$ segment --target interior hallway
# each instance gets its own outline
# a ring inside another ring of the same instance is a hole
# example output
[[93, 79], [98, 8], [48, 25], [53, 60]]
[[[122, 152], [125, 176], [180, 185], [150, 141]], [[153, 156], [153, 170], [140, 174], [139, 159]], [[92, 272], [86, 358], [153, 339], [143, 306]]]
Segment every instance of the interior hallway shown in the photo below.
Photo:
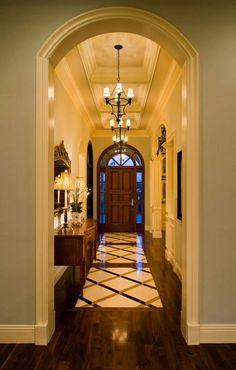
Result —
[[144, 245], [144, 252], [158, 289], [163, 304], [163, 308], [93, 308], [67, 309], [57, 321], [57, 328], [50, 342], [46, 347], [30, 344], [13, 345], [15, 344], [0, 345], [0, 369], [9, 370], [55, 370], [70, 370], [74, 369], [83, 370], [135, 370], [139, 369], [154, 370], [236, 370], [236, 345], [231, 344], [187, 346], [180, 330], [181, 288], [179, 280], [172, 270], [170, 263], [166, 261], [164, 256], [165, 252], [163, 242], [159, 239], [151, 239], [149, 234], [145, 234]]

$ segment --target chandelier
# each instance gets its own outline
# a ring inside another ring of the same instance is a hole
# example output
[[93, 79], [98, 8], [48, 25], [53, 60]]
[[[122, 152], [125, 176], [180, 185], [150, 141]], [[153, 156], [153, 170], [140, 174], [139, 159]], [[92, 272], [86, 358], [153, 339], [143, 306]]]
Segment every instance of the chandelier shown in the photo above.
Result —
[[127, 95], [123, 89], [122, 84], [120, 81], [120, 50], [124, 47], [121, 45], [116, 45], [113, 47], [117, 50], [118, 64], [118, 71], [117, 82], [111, 94], [109, 87], [105, 87], [103, 95], [105, 99], [106, 104], [111, 106], [111, 115], [115, 116], [110, 121], [110, 126], [112, 130], [113, 134], [112, 138], [113, 142], [119, 146], [120, 148], [124, 147], [128, 140], [127, 132], [131, 126], [131, 120], [127, 118], [125, 122], [123, 118], [126, 114], [125, 110], [127, 105], [131, 105], [132, 99], [134, 96], [133, 89], [128, 87]]

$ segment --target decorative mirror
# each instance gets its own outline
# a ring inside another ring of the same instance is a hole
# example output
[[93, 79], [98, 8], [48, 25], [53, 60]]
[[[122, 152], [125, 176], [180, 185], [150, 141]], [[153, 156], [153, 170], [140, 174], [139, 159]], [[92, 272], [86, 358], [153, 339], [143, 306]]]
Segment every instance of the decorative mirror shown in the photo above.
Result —
[[[71, 172], [71, 161], [67, 152], [64, 145], [64, 141], [62, 140], [59, 145], [56, 145], [54, 151], [54, 180], [56, 183], [56, 177], [60, 177], [61, 173], [66, 171]], [[64, 207], [64, 200], [65, 194], [64, 190], [54, 190], [54, 210], [58, 211]]]

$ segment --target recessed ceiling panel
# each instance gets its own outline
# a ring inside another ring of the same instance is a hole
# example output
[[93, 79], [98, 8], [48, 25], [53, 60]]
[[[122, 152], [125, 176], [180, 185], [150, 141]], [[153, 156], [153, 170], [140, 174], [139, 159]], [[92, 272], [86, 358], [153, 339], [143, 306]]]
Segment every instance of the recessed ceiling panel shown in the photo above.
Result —
[[132, 125], [132, 129], [140, 129], [145, 130], [150, 123], [150, 114], [163, 91], [166, 88], [170, 72], [170, 68], [173, 58], [157, 44], [150, 40], [141, 36], [133, 34], [120, 32], [104, 34], [91, 38], [78, 45], [74, 48], [63, 58], [62, 62], [66, 68], [57, 68], [57, 72], [68, 92], [71, 85], [71, 91], [73, 91], [73, 102], [76, 103], [76, 96], [78, 96], [78, 105], [83, 105], [87, 115], [89, 115], [95, 129], [100, 130], [110, 128], [109, 123], [111, 116], [111, 109], [105, 102], [103, 95], [103, 91], [104, 87], [109, 87], [111, 92], [117, 81], [117, 51], [113, 48], [117, 44], [121, 44], [123, 47], [120, 52], [120, 81], [125, 89], [129, 87], [133, 88], [135, 95], [131, 105], [126, 108], [127, 118], [131, 119]]

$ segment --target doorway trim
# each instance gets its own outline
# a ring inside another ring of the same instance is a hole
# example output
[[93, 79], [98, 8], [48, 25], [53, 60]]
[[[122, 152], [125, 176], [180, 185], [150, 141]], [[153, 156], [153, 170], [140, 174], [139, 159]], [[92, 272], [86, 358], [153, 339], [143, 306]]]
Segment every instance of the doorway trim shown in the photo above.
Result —
[[183, 246], [183, 277], [181, 327], [184, 336], [188, 344], [199, 344], [200, 340], [199, 329], [199, 90], [199, 72], [198, 53], [184, 35], [168, 22], [155, 14], [137, 8], [125, 7], [108, 7], [89, 11], [69, 20], [56, 30], [46, 41], [37, 54], [36, 59], [36, 311], [35, 344], [47, 344], [53, 333], [55, 323], [53, 289], [54, 285], [53, 272], [53, 223], [49, 221], [52, 216], [50, 200], [50, 192], [53, 192], [53, 183], [51, 174], [53, 146], [53, 123], [49, 118], [51, 93], [49, 79], [49, 72], [50, 64], [55, 66], [66, 53], [76, 44], [96, 35], [109, 32], [128, 32], [135, 33], [148, 38], [164, 46], [183, 68], [183, 136], [184, 140], [183, 151], [183, 175], [186, 181], [184, 191], [186, 195], [183, 207], [185, 211]]
[[[108, 214], [105, 215], [106, 220], [105, 224], [100, 222], [101, 211], [100, 204], [101, 189], [100, 188], [100, 174], [104, 172], [106, 179], [106, 191], [101, 193], [106, 197], [107, 191], [107, 176], [109, 168], [124, 168], [122, 164], [119, 166], [108, 166], [109, 161], [113, 158], [116, 153], [117, 149], [115, 145], [113, 144], [104, 149], [100, 155], [97, 162], [97, 211], [98, 227], [98, 231], [102, 232], [106, 231], [111, 232], [107, 229], [106, 225], [108, 217], [107, 218]], [[136, 232], [143, 232], [145, 228], [145, 201], [144, 197], [145, 191], [145, 165], [143, 157], [139, 151], [133, 146], [126, 144], [126, 152], [128, 149], [127, 155], [131, 160], [133, 162], [133, 166], [129, 166], [126, 168], [131, 168], [135, 169], [135, 188], [137, 184], [136, 179], [136, 173], [142, 173], [142, 191], [141, 204], [142, 212], [141, 216], [143, 221], [140, 223], [135, 222]], [[138, 166], [133, 156], [137, 156], [139, 161]], [[136, 220], [137, 208], [135, 208], [135, 221]], [[106, 202], [106, 209], [108, 213], [108, 206]], [[101, 164], [101, 163], [105, 158], [105, 163]], [[137, 206], [136, 201], [135, 202], [135, 207]], [[125, 165], [125, 160], [124, 165]]]

